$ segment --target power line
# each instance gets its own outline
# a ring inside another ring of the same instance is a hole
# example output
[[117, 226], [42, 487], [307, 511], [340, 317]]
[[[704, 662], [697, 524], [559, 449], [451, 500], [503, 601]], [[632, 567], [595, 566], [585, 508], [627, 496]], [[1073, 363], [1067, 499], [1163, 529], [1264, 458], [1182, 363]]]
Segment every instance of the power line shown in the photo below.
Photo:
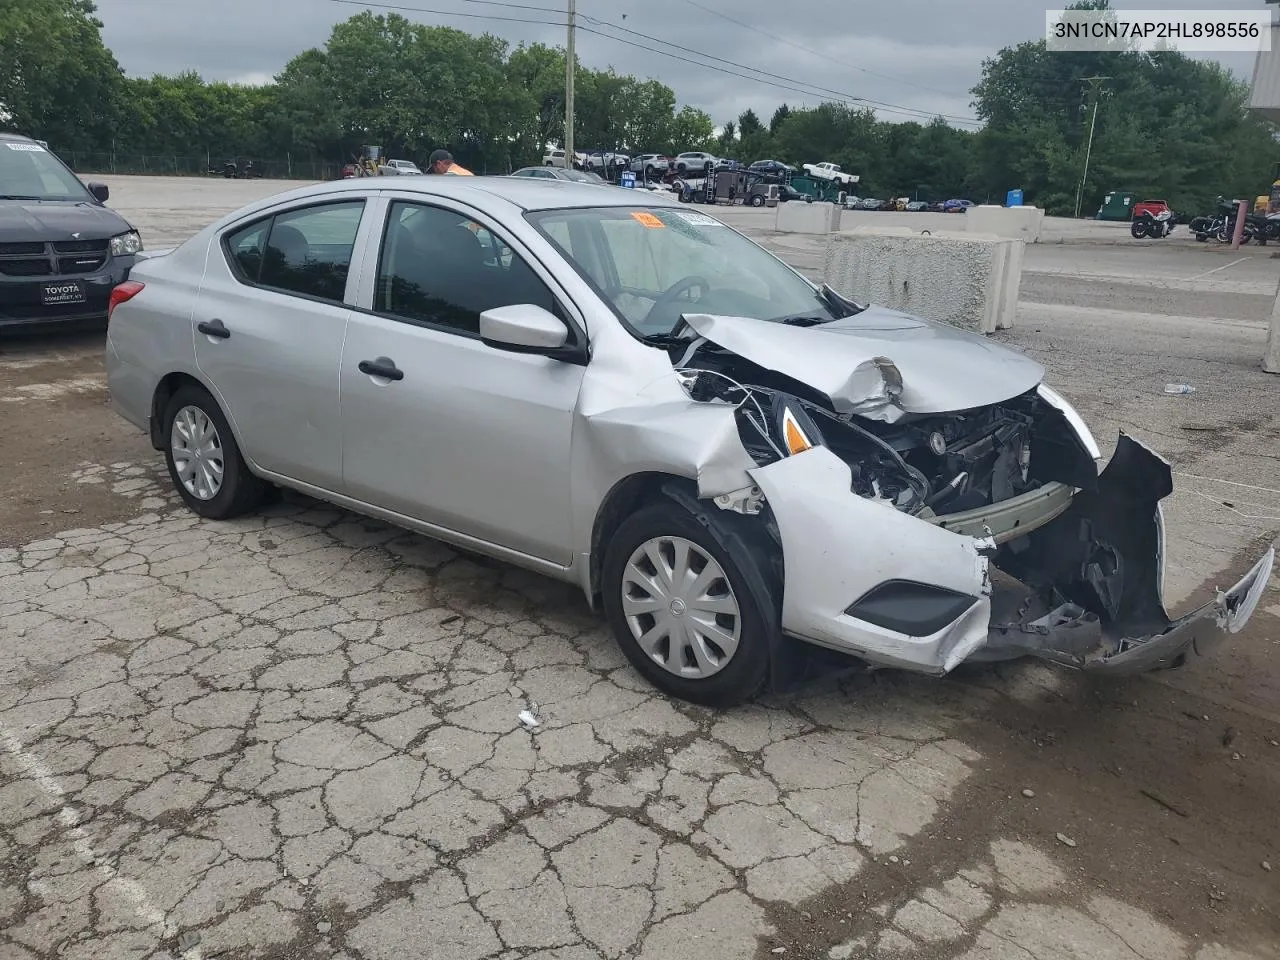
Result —
[[885, 74], [854, 64], [769, 32], [749, 23], [739, 20], [720, 11], [704, 5], [696, 0], [685, 0], [686, 3], [729, 22], [799, 50], [861, 72], [887, 80], [946, 96], [952, 96], [954, 91], [945, 91], [902, 78]]
[[944, 114], [871, 99], [824, 87], [697, 51], [671, 42], [580, 14], [580, 18], [594, 23], [720, 63], [762, 75], [757, 77], [726, 70], [713, 64], [695, 61], [632, 41], [583, 26], [579, 29], [622, 43], [709, 69], [772, 86], [806, 96], [832, 97], [843, 102], [863, 104], [882, 108], [886, 111], [918, 118], [940, 116], [962, 123], [978, 125], [982, 122], [975, 118]]
[[[330, 2], [368, 8], [373, 8], [475, 19], [522, 23], [565, 27], [567, 23], [560, 21], [542, 20], [486, 14], [442, 10], [380, 2], [365, 2], [365, 0], [330, 0]], [[518, 9], [547, 10], [551, 14], [559, 11], [536, 7], [526, 7], [497, 2], [497, 0], [469, 0], [469, 2], [486, 2], [496, 6], [511, 7]]]
[[[821, 99], [835, 99], [848, 104], [862, 104], [918, 120], [940, 116], [963, 124], [980, 125], [979, 119], [937, 113], [852, 95], [707, 54], [579, 13], [579, 19], [588, 20], [597, 25], [636, 36], [716, 62], [710, 63], [693, 59], [579, 24], [577, 29], [597, 36], [706, 69], [769, 86], [788, 92]], [[372, 8], [506, 22], [524, 23], [560, 27], [569, 26], [564, 20], [548, 20], [443, 10], [368, 0], [329, 0], [335, 3]], [[470, 3], [563, 15], [560, 11], [549, 8], [504, 2], [500, 0], [462, 0]], [[742, 73], [716, 65], [718, 63], [750, 72]]]

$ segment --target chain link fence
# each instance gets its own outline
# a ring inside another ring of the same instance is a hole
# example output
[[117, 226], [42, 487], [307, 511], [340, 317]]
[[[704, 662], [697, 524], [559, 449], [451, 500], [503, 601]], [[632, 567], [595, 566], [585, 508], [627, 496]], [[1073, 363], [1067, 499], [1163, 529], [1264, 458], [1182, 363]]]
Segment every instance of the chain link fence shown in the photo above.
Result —
[[196, 156], [131, 154], [106, 151], [95, 152], [56, 150], [58, 156], [79, 174], [107, 174], [177, 176], [225, 176], [228, 163], [234, 164], [236, 171], [251, 170], [252, 175], [272, 179], [325, 180], [339, 179], [344, 164], [308, 159], [294, 159], [290, 154], [282, 158], [232, 157], [213, 155]]

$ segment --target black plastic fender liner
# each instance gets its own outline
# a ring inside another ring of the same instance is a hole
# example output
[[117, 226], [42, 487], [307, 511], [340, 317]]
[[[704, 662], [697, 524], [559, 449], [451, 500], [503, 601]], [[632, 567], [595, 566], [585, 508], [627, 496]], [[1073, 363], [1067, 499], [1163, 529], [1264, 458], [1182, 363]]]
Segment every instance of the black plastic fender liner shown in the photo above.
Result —
[[1002, 549], [995, 562], [998, 567], [1033, 587], [1052, 590], [1100, 618], [1105, 634], [1118, 637], [1139, 637], [1163, 631], [1170, 623], [1162, 598], [1161, 565], [1162, 536], [1158, 514], [1158, 503], [1172, 492], [1172, 472], [1167, 462], [1122, 431], [1112, 458], [1099, 476], [1096, 491], [1081, 490], [1065, 513], [1028, 537], [1023, 550]]
[[[1170, 619], [1162, 599], [1163, 528], [1157, 505], [1172, 492], [1172, 472], [1168, 462], [1122, 432], [1112, 459], [1100, 476], [1097, 493], [1080, 492], [1066, 513], [1030, 536], [1022, 551], [1002, 548], [995, 565], [1046, 595], [1067, 600], [1036, 621], [1025, 617], [992, 631], [989, 655], [1026, 653], [1087, 671], [1129, 674], [1180, 666], [1189, 654], [1205, 655], [1229, 633], [1239, 632], [1251, 617], [1270, 579], [1276, 552], [1274, 544], [1235, 585], [1176, 621]], [[1100, 640], [1092, 650], [1085, 651], [1091, 629]]]
[[725, 550], [735, 558], [750, 557], [754, 562], [738, 564], [751, 590], [771, 612], [775, 629], [770, 631], [770, 668], [766, 688], [776, 693], [788, 686], [785, 678], [791, 672], [785, 668], [783, 651], [789, 648], [780, 627], [784, 573], [782, 549], [768, 531], [773, 517], [766, 503], [761, 514], [749, 516], [717, 508], [697, 498], [695, 489], [686, 482], [673, 479], [663, 483], [660, 489], [665, 496], [684, 507], [697, 522], [715, 536]]

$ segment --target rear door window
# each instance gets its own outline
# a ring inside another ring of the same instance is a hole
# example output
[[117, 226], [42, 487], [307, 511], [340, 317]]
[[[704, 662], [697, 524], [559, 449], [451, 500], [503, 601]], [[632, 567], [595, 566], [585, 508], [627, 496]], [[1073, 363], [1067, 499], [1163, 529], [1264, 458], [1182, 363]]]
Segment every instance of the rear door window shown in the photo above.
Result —
[[297, 295], [338, 303], [343, 301], [353, 250], [365, 203], [359, 199], [310, 206], [277, 214], [241, 228], [225, 237], [225, 248], [236, 274], [242, 281]]

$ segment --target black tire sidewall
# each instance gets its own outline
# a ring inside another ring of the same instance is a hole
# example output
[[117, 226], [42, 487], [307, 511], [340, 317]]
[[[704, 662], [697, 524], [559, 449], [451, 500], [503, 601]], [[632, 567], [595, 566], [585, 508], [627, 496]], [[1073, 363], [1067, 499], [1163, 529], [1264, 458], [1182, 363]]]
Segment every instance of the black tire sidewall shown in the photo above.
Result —
[[[732, 538], [723, 521], [709, 513], [696, 517], [675, 501], [660, 501], [642, 509], [623, 522], [605, 547], [601, 581], [604, 611], [617, 641], [628, 661], [659, 690], [683, 700], [714, 707], [729, 707], [745, 701], [759, 692], [767, 679], [779, 630], [779, 612], [765, 573], [759, 569], [748, 550], [731, 548], [727, 540]], [[622, 571], [634, 550], [643, 542], [661, 536], [677, 536], [691, 541], [712, 555], [726, 574], [738, 603], [741, 622], [737, 652], [726, 667], [707, 679], [693, 680], [675, 676], [648, 658], [635, 642], [620, 606]]]
[[[170, 399], [164, 411], [163, 450], [169, 474], [176, 490], [189, 509], [203, 517], [211, 519], [226, 519], [244, 512], [257, 502], [261, 482], [249, 473], [229, 424], [219, 405], [210, 393], [202, 387], [187, 385], [178, 389]], [[188, 492], [178, 476], [172, 453], [172, 433], [174, 420], [178, 412], [186, 406], [195, 406], [202, 410], [217, 430], [223, 453], [223, 483], [217, 494], [209, 500], [200, 500]]]

